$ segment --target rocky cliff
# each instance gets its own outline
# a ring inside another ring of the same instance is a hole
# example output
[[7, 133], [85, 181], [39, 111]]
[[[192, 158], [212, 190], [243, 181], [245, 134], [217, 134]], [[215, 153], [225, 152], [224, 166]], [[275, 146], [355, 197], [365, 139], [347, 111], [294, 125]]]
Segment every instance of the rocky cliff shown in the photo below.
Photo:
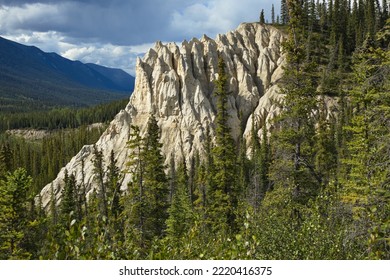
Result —
[[[263, 120], [269, 120], [278, 112], [271, 100], [278, 98], [278, 82], [282, 76], [284, 60], [281, 48], [285, 35], [274, 27], [255, 23], [243, 23], [236, 30], [219, 36], [214, 40], [204, 35], [201, 39], [193, 39], [189, 42], [185, 41], [179, 46], [173, 43], [165, 44], [157, 42], [154, 48], [150, 49], [143, 59], [138, 59], [136, 67], [136, 85], [128, 106], [118, 114], [96, 144], [97, 148], [103, 152], [107, 163], [112, 149], [114, 151], [120, 168], [124, 167], [129, 153], [126, 144], [129, 139], [131, 125], [138, 125], [144, 134], [150, 113], [155, 115], [161, 130], [161, 140], [167, 163], [171, 161], [172, 157], [176, 160], [183, 158], [188, 159], [198, 151], [202, 154], [206, 130], [208, 125], [212, 136], [214, 132], [214, 120], [216, 116], [216, 98], [214, 92], [214, 82], [218, 76], [217, 72], [218, 52], [224, 58], [229, 76], [229, 122], [234, 139], [238, 139], [244, 128], [244, 136], [249, 142], [253, 119], [260, 130]], [[48, 205], [52, 184], [57, 198], [60, 198], [65, 169], [75, 174], [79, 183], [82, 179], [82, 161], [86, 162], [84, 169], [85, 176], [84, 181], [89, 191], [93, 188], [93, 146], [84, 146], [80, 152], [62, 169], [53, 183], [45, 186], [41, 193], [44, 208]], [[130, 176], [126, 174], [122, 187], [125, 188]]]

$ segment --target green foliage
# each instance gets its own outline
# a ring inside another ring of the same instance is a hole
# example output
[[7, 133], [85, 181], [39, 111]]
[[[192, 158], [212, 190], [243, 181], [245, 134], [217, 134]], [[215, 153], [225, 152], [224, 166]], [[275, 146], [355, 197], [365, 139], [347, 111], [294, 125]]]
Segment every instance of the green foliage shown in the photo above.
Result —
[[117, 113], [127, 105], [129, 99], [124, 99], [122, 100], [116, 101], [106, 104], [102, 104], [87, 108], [73, 108], [69, 107], [52, 109], [52, 110], [37, 111], [24, 113], [19, 112], [15, 113], [8, 113], [0, 112], [0, 132], [12, 129], [24, 129], [22, 128], [37, 129], [54, 130], [70, 128], [76, 128], [96, 123], [105, 123], [111, 121]]
[[23, 245], [27, 237], [26, 234], [30, 226], [28, 216], [28, 191], [31, 186], [32, 179], [24, 169], [17, 169], [12, 173], [8, 173], [5, 177], [5, 179], [0, 181], [0, 259], [20, 259], [29, 258], [30, 254]]
[[235, 215], [234, 210], [237, 205], [240, 191], [236, 176], [237, 169], [236, 162], [236, 153], [234, 141], [231, 135], [230, 128], [228, 125], [228, 102], [227, 81], [228, 77], [225, 71], [225, 63], [222, 57], [219, 57], [218, 66], [218, 79], [216, 82], [216, 94], [218, 98], [217, 105], [217, 111], [215, 137], [215, 145], [212, 150], [213, 159], [212, 182], [209, 191], [209, 200], [210, 208], [209, 215], [212, 223], [216, 228], [221, 227], [221, 229], [226, 230], [226, 226], [233, 229], [235, 226]]
[[355, 56], [354, 72], [356, 85], [349, 93], [351, 104], [355, 109], [350, 124], [345, 126], [345, 130], [351, 133], [347, 143], [347, 153], [343, 161], [347, 171], [342, 181], [343, 189], [343, 200], [353, 207], [354, 215], [357, 222], [370, 225], [364, 234], [369, 242], [370, 258], [388, 258], [390, 254], [388, 247], [389, 243], [384, 236], [389, 235], [389, 222], [388, 215], [383, 211], [388, 211], [389, 198], [389, 178], [390, 162], [389, 158], [390, 136], [389, 124], [390, 120], [390, 88], [389, 84], [390, 70], [390, 53], [389, 49], [390, 37], [387, 32], [390, 24], [378, 35], [378, 45], [383, 42], [386, 48], [375, 47], [371, 46], [358, 52]]
[[190, 197], [188, 190], [188, 177], [185, 162], [183, 162], [179, 167], [176, 174], [177, 178], [177, 186], [175, 186], [172, 202], [169, 209], [168, 208], [169, 217], [166, 221], [167, 227], [167, 238], [172, 242], [176, 242], [179, 240], [184, 238], [188, 232], [192, 224], [193, 220], [193, 215]]
[[[6, 169], [10, 168], [9, 171], [12, 171], [20, 167], [24, 168], [34, 179], [32, 185], [32, 189], [35, 194], [39, 192], [43, 186], [54, 180], [60, 170], [84, 145], [96, 143], [104, 129], [104, 127], [93, 128], [81, 127], [74, 130], [60, 130], [49, 134], [40, 140], [29, 140], [6, 134], [0, 134], [0, 146], [6, 147], [6, 150], [0, 151], [0, 156], [5, 155], [3, 163], [7, 165]], [[2, 165], [0, 162], [0, 171]]]
[[281, 93], [285, 95], [280, 105], [282, 110], [275, 123], [278, 129], [273, 132], [273, 162], [270, 173], [273, 180], [278, 183], [276, 187], [294, 187], [294, 196], [296, 200], [306, 204], [308, 198], [314, 195], [322, 183], [322, 179], [315, 168], [314, 162], [315, 156], [314, 142], [315, 132], [315, 119], [312, 115], [318, 107], [316, 87], [316, 79], [312, 76], [315, 71], [315, 63], [311, 62], [306, 51], [306, 33], [302, 18], [303, 10], [299, 1], [290, 1], [288, 4], [290, 19], [289, 30], [289, 39], [285, 42], [284, 47], [287, 57], [288, 64], [285, 68]]
[[64, 187], [62, 191], [62, 198], [60, 208], [61, 212], [62, 224], [66, 225], [75, 217], [76, 211], [76, 204], [77, 198], [76, 200], [77, 195], [76, 190], [76, 182], [75, 175], [73, 174], [69, 175], [67, 170], [65, 170], [64, 183]]
[[125, 231], [126, 239], [131, 237], [133, 242], [138, 245], [140, 249], [140, 253], [145, 254], [149, 249], [154, 238], [161, 238], [165, 232], [166, 222], [168, 215], [168, 197], [169, 191], [168, 184], [168, 180], [165, 174], [164, 158], [161, 153], [161, 146], [159, 132], [159, 128], [155, 117], [151, 114], [147, 128], [146, 137], [142, 138], [138, 127], [133, 126], [130, 140], [128, 144], [132, 151], [128, 165], [128, 171], [132, 175], [132, 179], [128, 186], [128, 193], [123, 199], [125, 222]]
[[260, 24], [265, 24], [265, 20], [264, 11], [263, 8], [261, 11], [259, 20]]

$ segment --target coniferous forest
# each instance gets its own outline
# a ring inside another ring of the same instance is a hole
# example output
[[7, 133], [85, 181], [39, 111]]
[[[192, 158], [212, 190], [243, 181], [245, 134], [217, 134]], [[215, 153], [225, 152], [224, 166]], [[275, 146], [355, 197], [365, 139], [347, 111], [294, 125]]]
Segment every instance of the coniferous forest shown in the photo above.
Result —
[[[53, 200], [48, 210], [39, 206], [39, 190], [56, 176], [59, 170], [83, 145], [96, 142], [100, 132], [81, 127], [70, 132], [62, 130], [43, 140], [28, 141], [9, 136], [0, 136], [0, 259], [390, 259], [390, 25], [388, 1], [366, 0], [282, 0], [280, 16], [271, 11], [272, 23], [265, 23], [264, 10], [259, 17], [263, 24], [271, 24], [289, 35], [283, 47], [287, 60], [280, 92], [284, 97], [280, 103], [280, 114], [269, 123], [253, 128], [252, 139], [247, 143], [243, 138], [237, 143], [232, 139], [228, 122], [227, 74], [223, 59], [219, 59], [216, 87], [217, 109], [215, 137], [207, 136], [203, 144], [207, 155], [198, 154], [189, 160], [167, 166], [161, 148], [159, 127], [153, 114], [149, 118], [146, 135], [142, 137], [139, 127], [133, 126], [128, 146], [130, 152], [125, 171], [118, 169], [113, 151], [109, 162], [105, 162], [101, 151], [95, 147], [93, 165], [97, 191], [86, 200], [86, 185], [76, 183], [76, 174], [66, 172], [61, 200], [58, 205]], [[64, 114], [53, 114], [53, 122], [3, 115], [3, 129], [22, 127], [22, 123], [35, 128], [55, 128], [61, 122], [63, 128], [75, 128], [90, 121], [72, 120], [65, 111], [58, 110]], [[120, 188], [124, 172], [133, 175], [125, 192]], [[106, 120], [99, 117], [92, 122]], [[262, 129], [261, 138], [256, 132]], [[246, 153], [250, 145], [251, 155]]]

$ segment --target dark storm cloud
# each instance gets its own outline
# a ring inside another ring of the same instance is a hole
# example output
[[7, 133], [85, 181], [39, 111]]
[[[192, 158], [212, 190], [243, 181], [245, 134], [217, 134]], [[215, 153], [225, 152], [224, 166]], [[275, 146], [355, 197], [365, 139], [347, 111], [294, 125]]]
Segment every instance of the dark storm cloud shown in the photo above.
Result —
[[139, 44], [146, 41], [150, 42], [165, 38], [168, 40], [176, 40], [180, 37], [169, 31], [169, 25], [172, 18], [172, 14], [175, 10], [179, 10], [196, 1], [162, 0], [145, 0], [141, 1], [137, 0], [129, 1], [94, 1], [90, 0], [78, 1], [48, 1], [0, 1], [2, 5], [9, 5], [2, 9], [8, 11], [3, 19], [0, 24], [0, 31], [9, 30], [20, 30], [46, 32], [49, 31], [57, 31], [62, 33], [77, 40], [81, 38], [90, 41], [98, 40], [102, 42], [110, 42], [116, 44]]
[[24, 44], [37, 46], [45, 51], [54, 51], [71, 59], [97, 63], [103, 65], [123, 68], [133, 74], [136, 56], [141, 55], [156, 41], [172, 41], [179, 42], [206, 34], [212, 38], [218, 33], [224, 33], [235, 28], [243, 21], [256, 21], [259, 17], [259, 12], [263, 7], [267, 16], [270, 12], [272, 2], [278, 5], [279, 0], [114, 0], [67, 0], [63, 1], [53, 0], [0, 0], [0, 35]]

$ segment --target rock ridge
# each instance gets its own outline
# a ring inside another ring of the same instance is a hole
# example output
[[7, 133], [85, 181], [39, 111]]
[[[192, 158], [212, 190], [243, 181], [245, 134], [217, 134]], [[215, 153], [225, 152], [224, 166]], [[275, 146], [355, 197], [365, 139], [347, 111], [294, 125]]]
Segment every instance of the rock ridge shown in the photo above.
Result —
[[[234, 31], [218, 35], [215, 40], [204, 35], [199, 39], [194, 38], [189, 41], [183, 41], [180, 46], [174, 43], [165, 44], [158, 42], [141, 58], [137, 58], [135, 89], [126, 108], [117, 115], [95, 145], [102, 151], [107, 164], [112, 149], [115, 153], [118, 167], [124, 169], [129, 153], [126, 144], [130, 136], [130, 125], [140, 126], [141, 133], [145, 133], [148, 117], [153, 113], [158, 121], [161, 132], [162, 151], [166, 157], [166, 163], [183, 159], [188, 160], [198, 152], [204, 154], [203, 144], [208, 126], [212, 137], [215, 129], [213, 125], [216, 115], [216, 98], [214, 92], [214, 82], [218, 79], [217, 67], [219, 54], [223, 57], [228, 75], [228, 89], [230, 93], [228, 105], [229, 121], [233, 138], [237, 141], [243, 135], [249, 143], [251, 138], [252, 123], [254, 119], [259, 135], [261, 127], [277, 114], [278, 110], [271, 100], [280, 99], [278, 92], [278, 83], [282, 76], [285, 59], [282, 53], [282, 43], [286, 36], [274, 27], [257, 23], [243, 23]], [[41, 190], [42, 205], [48, 208], [52, 186], [58, 202], [60, 198], [65, 170], [76, 175], [76, 179], [80, 184], [83, 178], [81, 170], [84, 160], [84, 183], [90, 193], [94, 188], [93, 161], [93, 145], [84, 147], [59, 173], [56, 179]], [[121, 187], [125, 189], [130, 178], [126, 173]]]

